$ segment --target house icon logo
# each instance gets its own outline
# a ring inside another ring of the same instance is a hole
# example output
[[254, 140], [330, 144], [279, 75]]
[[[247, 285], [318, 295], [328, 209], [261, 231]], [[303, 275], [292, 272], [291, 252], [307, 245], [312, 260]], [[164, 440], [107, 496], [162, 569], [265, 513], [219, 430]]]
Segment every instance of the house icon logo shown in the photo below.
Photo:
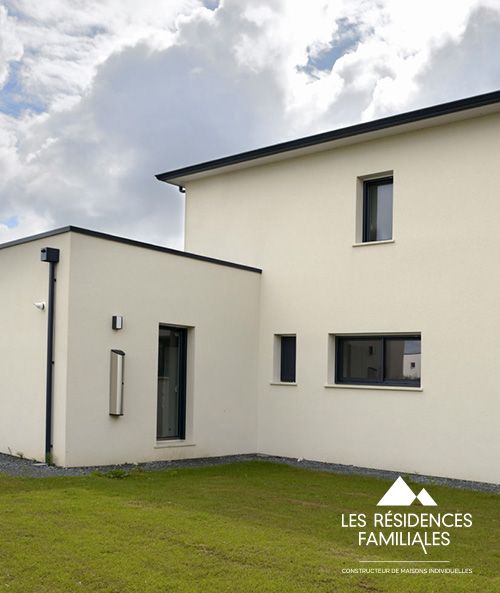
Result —
[[406, 483], [400, 475], [379, 501], [376, 506], [410, 506], [416, 499], [424, 506], [437, 506], [437, 504], [424, 487], [422, 488], [417, 496]]

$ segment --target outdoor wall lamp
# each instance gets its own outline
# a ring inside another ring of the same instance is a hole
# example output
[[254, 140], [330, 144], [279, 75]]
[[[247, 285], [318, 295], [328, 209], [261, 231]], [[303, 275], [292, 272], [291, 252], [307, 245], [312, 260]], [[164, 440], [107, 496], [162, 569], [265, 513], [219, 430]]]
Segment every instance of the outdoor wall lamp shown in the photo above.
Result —
[[112, 315], [112, 329], [116, 330], [120, 330], [123, 329], [123, 324], [124, 320], [123, 316], [114, 315], [113, 317]]
[[38, 309], [42, 311], [45, 310], [46, 306], [46, 303], [42, 301], [43, 302], [36, 302], [32, 304]]

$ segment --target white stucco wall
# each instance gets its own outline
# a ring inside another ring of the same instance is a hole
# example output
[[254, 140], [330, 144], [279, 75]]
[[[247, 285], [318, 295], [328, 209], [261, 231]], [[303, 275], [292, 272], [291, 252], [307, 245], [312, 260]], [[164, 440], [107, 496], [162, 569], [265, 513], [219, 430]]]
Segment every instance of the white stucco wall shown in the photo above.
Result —
[[56, 311], [56, 327], [54, 347], [54, 448], [53, 455], [56, 463], [63, 463], [65, 451], [65, 400], [66, 378], [67, 303], [70, 247], [69, 235], [61, 235], [0, 249], [0, 452], [43, 461], [45, 457], [46, 354], [47, 344], [47, 311], [39, 311], [32, 303], [43, 301], [47, 302], [49, 265], [40, 261], [40, 250], [47, 246], [61, 249], [64, 254], [57, 268]]
[[[66, 465], [107, 464], [255, 452], [257, 445], [256, 395], [260, 274], [78, 234], [72, 233], [70, 299], [69, 318]], [[156, 443], [156, 421], [159, 323], [189, 327], [186, 441]], [[109, 353], [111, 348], [125, 350], [124, 416], [109, 417]], [[113, 314], [124, 315], [124, 330], [112, 331], [111, 320]]]
[[[498, 382], [500, 351], [500, 281], [496, 271], [500, 255], [500, 202], [497, 173], [500, 144], [500, 114], [384, 138], [187, 183], [186, 249], [262, 267], [258, 395], [258, 448], [260, 452], [410, 472], [500, 483], [500, 404]], [[422, 391], [325, 387], [329, 377], [328, 334], [419, 332], [422, 337]], [[356, 247], [358, 177], [394, 172], [394, 243]], [[297, 386], [273, 386], [273, 334], [297, 333]]]

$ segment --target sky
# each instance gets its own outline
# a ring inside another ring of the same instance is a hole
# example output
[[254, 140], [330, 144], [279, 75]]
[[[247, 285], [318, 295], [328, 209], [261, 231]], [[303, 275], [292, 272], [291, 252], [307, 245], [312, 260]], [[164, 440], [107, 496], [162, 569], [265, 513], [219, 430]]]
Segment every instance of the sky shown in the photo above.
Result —
[[0, 243], [69, 224], [179, 248], [183, 247], [184, 196], [177, 189], [155, 180], [156, 173], [250, 149], [451, 100], [500, 89], [500, 0], [141, 0], [0, 0]]

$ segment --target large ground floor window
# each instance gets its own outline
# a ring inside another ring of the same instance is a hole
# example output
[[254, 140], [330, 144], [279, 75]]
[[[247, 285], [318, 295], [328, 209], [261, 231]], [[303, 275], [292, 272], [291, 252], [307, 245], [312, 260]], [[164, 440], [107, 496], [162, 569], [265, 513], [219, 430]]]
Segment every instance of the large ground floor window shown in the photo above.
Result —
[[420, 387], [421, 375], [421, 335], [404, 335], [363, 336], [357, 335], [355, 336], [336, 336], [336, 362], [335, 377], [336, 383]]
[[157, 419], [157, 440], [172, 439], [185, 439], [186, 414], [186, 370], [187, 348], [187, 329], [161, 325], [159, 329], [158, 374]]

